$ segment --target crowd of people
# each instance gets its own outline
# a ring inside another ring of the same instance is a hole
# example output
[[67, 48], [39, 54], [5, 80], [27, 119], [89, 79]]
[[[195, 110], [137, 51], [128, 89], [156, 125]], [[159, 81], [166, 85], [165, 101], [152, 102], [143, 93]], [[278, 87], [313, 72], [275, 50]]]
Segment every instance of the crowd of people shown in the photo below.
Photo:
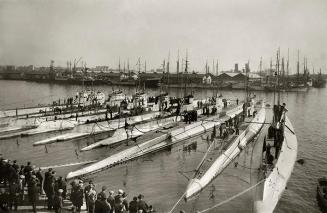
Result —
[[[99, 193], [95, 190], [95, 184], [91, 181], [84, 187], [83, 180], [78, 179], [74, 180], [70, 183], [71, 187], [70, 194], [67, 190], [67, 180], [60, 176], [57, 176], [55, 171], [51, 168], [46, 171], [43, 177], [41, 168], [38, 169], [29, 162], [25, 165], [18, 165], [16, 160], [13, 161], [1, 158], [0, 159], [0, 210], [7, 211], [18, 210], [20, 205], [30, 204], [35, 213], [40, 194], [45, 194], [47, 198], [46, 201], [48, 210], [53, 210], [57, 213], [60, 213], [64, 207], [64, 200], [69, 199], [73, 205], [72, 212], [80, 212], [85, 200], [88, 213], [146, 213], [155, 212], [152, 206], [147, 205], [142, 194], [135, 196], [129, 203], [128, 201], [126, 192], [121, 189], [116, 192], [108, 190], [104, 185]], [[27, 199], [25, 196], [27, 190]]]
[[70, 198], [73, 204], [73, 211], [80, 212], [81, 208], [83, 204], [83, 197], [86, 202], [87, 211], [90, 213], [145, 213], [155, 212], [152, 206], [149, 206], [144, 200], [144, 196], [141, 194], [136, 197], [136, 195], [129, 203], [128, 201], [126, 192], [121, 189], [119, 189], [115, 195], [115, 191], [108, 190], [106, 186], [102, 187], [100, 192], [96, 192], [95, 185], [92, 180], [84, 187], [84, 184], [82, 180], [74, 180], [71, 184], [71, 194]]
[[19, 166], [16, 160], [12, 161], [6, 159], [0, 158], [0, 183], [2, 184], [1, 191], [0, 208], [6, 211], [13, 210], [17, 210], [20, 203], [24, 202], [26, 200], [25, 195], [25, 188], [27, 185], [27, 198], [29, 202], [32, 206], [33, 211], [36, 212], [36, 205], [42, 185], [43, 179], [40, 169], [37, 170], [31, 165], [31, 161], [24, 165]]

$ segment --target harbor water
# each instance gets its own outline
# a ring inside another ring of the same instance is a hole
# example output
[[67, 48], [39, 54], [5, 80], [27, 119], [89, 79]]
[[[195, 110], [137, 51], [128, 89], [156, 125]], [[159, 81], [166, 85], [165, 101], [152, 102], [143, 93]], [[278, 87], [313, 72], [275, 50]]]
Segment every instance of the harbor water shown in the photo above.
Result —
[[[120, 188], [127, 192], [129, 201], [140, 193], [145, 195], [145, 200], [159, 212], [168, 212], [185, 191], [188, 181], [186, 177], [192, 177], [195, 168], [201, 160], [209, 145], [207, 138], [209, 133], [184, 141], [170, 150], [165, 150], [125, 164], [120, 165], [93, 175], [89, 176], [96, 184], [97, 191], [105, 184], [110, 189], [116, 191]], [[320, 212], [316, 199], [316, 192], [317, 178], [327, 176], [327, 89], [317, 89], [311, 88], [308, 92], [290, 93], [281, 93], [281, 101], [287, 103], [288, 115], [292, 122], [298, 137], [298, 159], [303, 158], [306, 162], [302, 165], [296, 163], [289, 183], [275, 211], [279, 213], [290, 212]], [[66, 164], [102, 159], [117, 150], [134, 145], [124, 143], [115, 149], [101, 148], [86, 152], [80, 152], [79, 150], [95, 140], [93, 137], [35, 147], [31, 144], [36, 141], [47, 138], [57, 133], [49, 133], [26, 137], [0, 140], [0, 154], [5, 158], [16, 159], [19, 164], [29, 161], [38, 167]], [[214, 181], [194, 199], [187, 202], [183, 200], [176, 206], [175, 213], [182, 209], [188, 212], [194, 212], [208, 208], [227, 199], [232, 196], [250, 187], [250, 173], [249, 164], [252, 154], [253, 143], [234, 161], [239, 163], [237, 167], [233, 163]], [[75, 96], [77, 92], [81, 90], [83, 86], [65, 85], [19, 81], [10, 81], [0, 80], [0, 109], [33, 106], [58, 100], [59, 98]], [[252, 212], [252, 193], [246, 193], [241, 196], [208, 212]], [[232, 99], [242, 99], [246, 96], [242, 91], [218, 91], [225, 97]], [[71, 166], [56, 168], [57, 175], [65, 176], [68, 172], [81, 168], [82, 165]], [[213, 95], [217, 91], [205, 90], [193, 90], [195, 97], [202, 98]], [[255, 92], [257, 97], [262, 98], [271, 103], [274, 98], [273, 93]], [[114, 88], [110, 86], [97, 86], [93, 89], [104, 91], [108, 95]], [[179, 89], [173, 89], [168, 92], [172, 96], [180, 97], [183, 91]], [[135, 87], [120, 88], [129, 94], [135, 93]], [[149, 89], [147, 95], [159, 95], [159, 90]], [[208, 155], [214, 160], [219, 153], [214, 150]], [[194, 146], [187, 146], [191, 144], [197, 144]], [[189, 93], [193, 89], [189, 88]]]

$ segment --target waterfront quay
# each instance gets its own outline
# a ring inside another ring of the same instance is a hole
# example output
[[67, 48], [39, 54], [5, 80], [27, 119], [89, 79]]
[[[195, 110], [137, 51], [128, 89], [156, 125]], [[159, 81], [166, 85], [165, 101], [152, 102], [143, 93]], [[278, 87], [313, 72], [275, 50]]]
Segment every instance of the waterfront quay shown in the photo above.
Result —
[[[275, 74], [275, 70], [271, 68], [263, 70], [250, 70], [249, 64], [245, 64], [244, 68], [240, 69], [237, 62], [232, 69], [221, 71], [216, 67], [210, 72], [208, 66], [204, 71], [180, 71], [178, 67], [174, 72], [170, 71], [167, 67], [149, 70], [133, 69], [110, 68], [107, 66], [97, 66], [93, 68], [79, 67], [75, 66], [59, 67], [54, 66], [54, 62], [52, 60], [49, 67], [34, 67], [33, 65], [25, 66], [4, 65], [0, 67], [0, 79], [7, 80], [17, 80], [43, 82], [60, 84], [99, 85], [111, 85], [126, 86], [146, 88], [179, 88], [184, 89], [186, 85], [190, 88], [198, 89], [243, 90], [248, 86], [251, 90], [264, 91], [273, 91], [272, 86], [276, 81]], [[284, 75], [281, 85], [285, 90], [294, 91], [305, 91], [312, 86], [312, 82], [317, 76], [310, 74], [309, 69], [304, 69], [302, 74], [299, 73], [291, 75]]]

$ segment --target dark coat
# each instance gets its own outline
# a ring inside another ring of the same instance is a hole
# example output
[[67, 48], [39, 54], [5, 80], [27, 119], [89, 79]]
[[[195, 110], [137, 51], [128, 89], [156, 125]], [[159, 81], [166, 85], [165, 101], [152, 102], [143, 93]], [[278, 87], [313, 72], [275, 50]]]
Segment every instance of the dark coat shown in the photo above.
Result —
[[18, 184], [14, 182], [14, 183], [9, 185], [9, 194], [12, 196], [18, 196], [18, 195], [20, 192], [19, 186]]
[[59, 209], [63, 208], [63, 197], [62, 196], [57, 194], [54, 199], [54, 209]]
[[31, 203], [35, 203], [37, 201], [38, 197], [38, 191], [37, 182], [35, 180], [31, 180], [29, 183], [28, 188], [28, 194], [29, 200]]
[[138, 208], [139, 210], [143, 210], [144, 213], [147, 213], [148, 209], [148, 206], [145, 201], [141, 200], [139, 200], [138, 203]]
[[79, 186], [78, 186], [75, 192], [75, 206], [82, 206], [83, 204], [84, 191], [83, 188], [82, 188]]
[[97, 200], [95, 203], [95, 213], [110, 213], [111, 207], [109, 203], [105, 200]]
[[44, 180], [43, 189], [45, 192], [46, 194], [48, 191], [50, 178], [48, 177], [51, 176], [51, 173], [47, 171], [46, 173], [45, 171]]
[[137, 213], [138, 211], [138, 202], [133, 200], [133, 202], [132, 200], [129, 204], [129, 212], [132, 213]]

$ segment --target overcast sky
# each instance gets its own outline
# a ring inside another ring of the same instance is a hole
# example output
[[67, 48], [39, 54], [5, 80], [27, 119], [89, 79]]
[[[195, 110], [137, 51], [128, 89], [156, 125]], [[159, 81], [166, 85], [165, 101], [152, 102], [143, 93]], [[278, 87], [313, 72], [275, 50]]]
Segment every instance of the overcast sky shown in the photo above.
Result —
[[186, 48], [188, 51], [191, 69], [203, 71], [206, 59], [212, 67], [212, 59], [219, 59], [220, 69], [231, 69], [237, 61], [242, 68], [245, 62], [249, 60], [251, 69], [258, 69], [260, 57], [262, 57], [264, 66], [267, 67], [271, 58], [275, 58], [276, 51], [279, 46], [283, 55], [287, 58], [287, 49], [290, 48], [290, 65], [293, 73], [295, 67], [297, 51], [299, 48], [302, 61], [304, 54], [308, 57], [308, 63], [310, 70], [314, 64], [316, 71], [320, 66], [326, 73], [327, 55], [327, 0], [209, 0], [205, 1], [193, 0], [62, 0], [31, 0], [27, 1], [17, 0], [0, 1], [0, 64], [48, 66], [52, 58], [56, 65], [65, 66], [67, 60], [82, 57], [88, 66], [105, 65], [112, 67], [118, 67], [119, 56], [122, 61], [129, 59], [132, 69], [136, 64], [137, 58], [141, 57], [142, 62], [146, 59], [148, 68], [157, 68], [170, 53], [170, 60], [174, 67], [170, 69], [174, 71], [178, 48], [181, 56], [185, 57]]

